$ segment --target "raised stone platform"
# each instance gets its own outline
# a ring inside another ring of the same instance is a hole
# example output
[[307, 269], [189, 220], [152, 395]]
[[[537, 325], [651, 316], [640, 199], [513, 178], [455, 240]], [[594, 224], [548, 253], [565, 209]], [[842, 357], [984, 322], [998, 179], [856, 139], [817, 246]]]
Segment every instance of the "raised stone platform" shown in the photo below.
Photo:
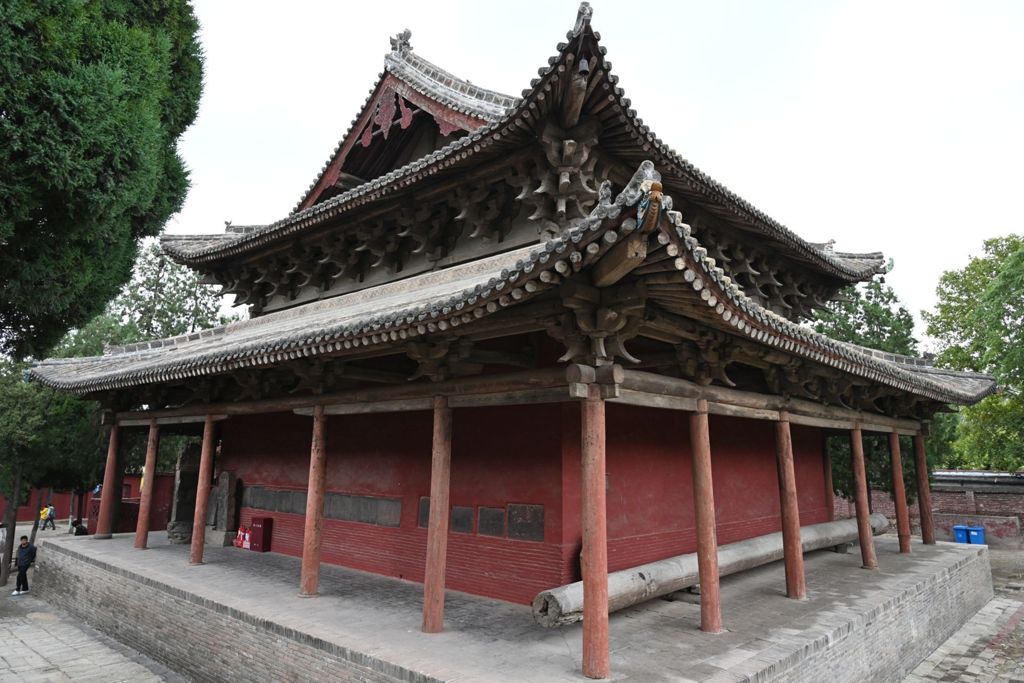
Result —
[[[168, 545], [161, 534], [151, 534], [152, 550], [134, 551], [130, 535], [103, 541], [88, 537], [47, 539], [41, 547], [33, 591], [117, 639], [196, 680], [471, 681], [580, 681], [580, 624], [550, 631], [534, 625], [528, 607], [448, 592], [445, 634], [420, 634], [421, 585], [324, 565], [320, 598], [298, 598], [299, 561], [292, 557], [207, 546], [205, 566], [188, 567], [188, 547]], [[900, 556], [894, 538], [876, 538], [881, 569], [873, 573], [859, 568], [859, 553], [814, 552], [806, 560], [809, 600], [795, 602], [784, 597], [783, 567], [777, 563], [722, 580], [724, 635], [708, 635], [698, 630], [699, 606], [688, 602], [656, 600], [612, 615], [610, 623], [613, 679], [627, 681], [899, 681], [993, 596], [987, 547], [940, 544], [930, 547], [914, 544], [912, 556]]]

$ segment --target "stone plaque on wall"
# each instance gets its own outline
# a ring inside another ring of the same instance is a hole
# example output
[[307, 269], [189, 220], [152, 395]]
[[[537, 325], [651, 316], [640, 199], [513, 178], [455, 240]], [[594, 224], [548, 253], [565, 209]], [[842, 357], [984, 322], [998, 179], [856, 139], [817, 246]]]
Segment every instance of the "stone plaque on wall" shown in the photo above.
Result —
[[508, 537], [519, 540], [538, 541], [544, 541], [544, 506], [527, 504], [509, 504], [507, 508], [508, 518]]
[[421, 497], [419, 501], [418, 514], [418, 526], [421, 528], [427, 528], [429, 520], [430, 498], [428, 497]]
[[505, 508], [499, 508], [481, 507], [479, 510], [478, 533], [482, 535], [501, 537], [505, 535]]
[[472, 533], [473, 527], [473, 508], [461, 506], [453, 506], [451, 512], [450, 525], [451, 531], [461, 533]]
[[[399, 527], [401, 519], [401, 499], [328, 492], [325, 496], [324, 505], [324, 518], [357, 522], [393, 527]], [[305, 515], [306, 511], [307, 493], [301, 490], [274, 489], [261, 486], [248, 486], [243, 489], [242, 506], [261, 510], [301, 515]]]

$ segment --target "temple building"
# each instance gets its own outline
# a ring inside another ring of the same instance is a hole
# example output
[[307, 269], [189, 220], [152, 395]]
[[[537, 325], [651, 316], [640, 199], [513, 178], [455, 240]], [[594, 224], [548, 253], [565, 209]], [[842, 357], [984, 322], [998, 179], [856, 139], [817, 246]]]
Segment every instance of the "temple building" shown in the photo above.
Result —
[[[803, 239], [700, 171], [643, 124], [620, 86], [584, 2], [573, 28], [518, 98], [483, 89], [431, 63], [413, 51], [408, 30], [394, 38], [376, 87], [291, 214], [264, 226], [228, 226], [222, 234], [164, 235], [163, 249], [250, 307], [251, 319], [203, 332], [109, 349], [103, 356], [41, 361], [31, 373], [42, 384], [103, 402], [112, 422], [98, 533], [109, 535], [116, 512], [119, 431], [149, 428], [148, 472], [152, 472], [160, 430], [203, 429], [191, 533], [191, 562], [202, 562], [211, 485], [225, 473], [239, 481], [240, 524], [272, 517], [271, 550], [303, 557], [296, 589], [315, 596], [321, 561], [424, 583], [423, 631], [442, 630], [445, 587], [528, 605], [538, 593], [583, 579], [584, 674], [608, 676], [608, 573], [695, 551], [700, 569], [702, 628], [716, 632], [729, 617], [718, 598], [718, 546], [783, 531], [788, 596], [804, 597], [801, 528], [833, 520], [833, 488], [824, 437], [844, 432], [852, 439], [863, 566], [876, 566], [860, 436], [866, 431], [891, 435], [901, 550], [911, 551], [898, 436], [914, 437], [924, 542], [933, 542], [922, 436], [933, 413], [977, 401], [995, 389], [991, 377], [932, 368], [927, 361], [863, 348], [815, 333], [806, 322], [843, 288], [885, 271], [882, 253], [848, 253]], [[145, 548], [149, 494], [143, 490], [137, 545]]]

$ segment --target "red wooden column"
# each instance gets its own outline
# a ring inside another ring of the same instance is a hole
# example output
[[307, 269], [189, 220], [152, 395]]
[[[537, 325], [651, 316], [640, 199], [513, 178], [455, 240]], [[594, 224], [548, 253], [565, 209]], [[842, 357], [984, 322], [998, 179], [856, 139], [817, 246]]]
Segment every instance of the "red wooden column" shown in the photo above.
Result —
[[214, 423], [212, 415], [207, 415], [204, 426], [194, 517], [190, 554], [190, 564], [198, 565], [203, 563], [203, 558], [205, 539], [205, 531], [207, 516], [207, 508], [212, 479], [214, 438]]
[[935, 544], [934, 525], [932, 510], [932, 505], [924, 440], [923, 434], [919, 431], [914, 437], [916, 474], [922, 538], [923, 544]]
[[695, 510], [701, 610], [701, 629], [712, 634], [723, 631], [719, 589], [719, 575], [710, 442], [707, 401], [701, 398], [697, 403], [697, 411], [690, 416], [690, 436], [691, 440], [693, 491]]
[[780, 411], [780, 418], [776, 425], [776, 447], [781, 509], [787, 596], [794, 599], [806, 599], [806, 588], [796, 481], [795, 476], [789, 416], [787, 411]]
[[116, 483], [118, 462], [119, 430], [116, 422], [111, 425], [102, 490], [100, 506], [96, 530], [93, 538], [100, 539], [109, 539], [112, 535], [115, 499], [118, 493], [115, 489]]
[[878, 569], [869, 512], [867, 480], [863, 448], [862, 431], [859, 424], [850, 432], [852, 457], [851, 466], [853, 471], [856, 514], [863, 567], [867, 569]]
[[303, 546], [300, 586], [300, 596], [311, 597], [317, 595], [320, 575], [321, 548], [325, 490], [325, 466], [326, 462], [324, 405], [317, 405], [314, 409], [309, 475]]
[[432, 450], [431, 483], [424, 589], [424, 597], [422, 631], [426, 633], [437, 633], [443, 630], [445, 590], [446, 558], [450, 508], [450, 480], [452, 425], [452, 413], [446, 396], [435, 396], [433, 410], [434, 416]]
[[897, 522], [897, 530], [899, 542], [900, 552], [906, 554], [911, 553], [910, 536], [910, 522], [903, 473], [899, 434], [894, 431], [889, 434], [889, 447], [891, 460], [893, 493]]
[[159, 441], [159, 430], [155, 417], [150, 422], [145, 463], [143, 473], [143, 487], [141, 493], [134, 548], [139, 549], [147, 549], [147, 544], [151, 512], [152, 496], [155, 478], [156, 461]]
[[606, 480], [606, 432], [605, 405], [598, 386], [591, 384], [588, 389], [588, 397], [581, 405], [582, 533], [583, 542], [581, 562], [584, 597], [582, 669], [586, 677], [600, 679], [610, 676], [609, 633]]

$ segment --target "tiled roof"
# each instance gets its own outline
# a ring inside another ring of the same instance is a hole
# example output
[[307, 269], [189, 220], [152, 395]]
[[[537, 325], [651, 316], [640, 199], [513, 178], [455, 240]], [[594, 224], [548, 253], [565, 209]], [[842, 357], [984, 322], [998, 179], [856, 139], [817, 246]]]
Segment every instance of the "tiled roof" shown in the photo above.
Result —
[[[421, 80], [419, 87], [432, 89], [433, 96], [448, 96], [455, 105], [474, 110], [489, 124], [438, 150], [369, 182], [290, 215], [258, 230], [207, 246], [177, 241], [165, 242], [167, 254], [194, 267], [244, 253], [323, 223], [351, 210], [386, 197], [417, 183], [422, 179], [493, 149], [496, 142], [520, 134], [519, 124], [527, 122], [538, 103], [551, 88], [551, 79], [565, 66], [566, 58], [580, 52], [581, 41], [593, 41], [593, 46], [603, 57], [607, 50], [599, 45], [600, 35], [591, 29], [588, 14], [567, 35], [568, 42], [557, 45], [558, 51], [518, 99], [473, 86], [411, 53], [392, 52], [385, 61], [395, 76]], [[810, 243], [765, 214], [720, 183], [709, 177], [663, 142], [636, 114], [606, 59], [601, 70], [612, 106], [621, 113], [635, 140], [629, 159], [636, 163], [645, 158], [653, 160], [661, 173], [685, 186], [688, 191], [721, 208], [739, 220], [788, 247], [811, 265], [849, 282], [862, 280], [884, 271], [885, 261], [881, 253], [856, 254], [832, 251], [831, 246]], [[509, 104], [502, 114], [497, 113], [501, 104]]]
[[[600, 202], [583, 222], [548, 242], [450, 268], [187, 336], [124, 347], [100, 357], [45, 361], [32, 368], [33, 377], [50, 387], [80, 393], [122, 388], [221, 373], [240, 368], [268, 366], [295, 358], [339, 353], [449, 330], [530, 299], [543, 272], [555, 273], [555, 266], [592, 242], [607, 250], [612, 242], [602, 239], [623, 211], [633, 209], [645, 195], [645, 182], [661, 178], [650, 161], [643, 163], [630, 183], [612, 202], [608, 185], [602, 187]], [[678, 266], [678, 288], [698, 292], [720, 327], [763, 346], [774, 347], [791, 354], [899, 390], [943, 402], [972, 403], [995, 390], [995, 381], [984, 375], [938, 370], [906, 357], [898, 357], [830, 339], [757, 305], [718, 267], [665, 197], [662, 204], [667, 233], [686, 263]]]

